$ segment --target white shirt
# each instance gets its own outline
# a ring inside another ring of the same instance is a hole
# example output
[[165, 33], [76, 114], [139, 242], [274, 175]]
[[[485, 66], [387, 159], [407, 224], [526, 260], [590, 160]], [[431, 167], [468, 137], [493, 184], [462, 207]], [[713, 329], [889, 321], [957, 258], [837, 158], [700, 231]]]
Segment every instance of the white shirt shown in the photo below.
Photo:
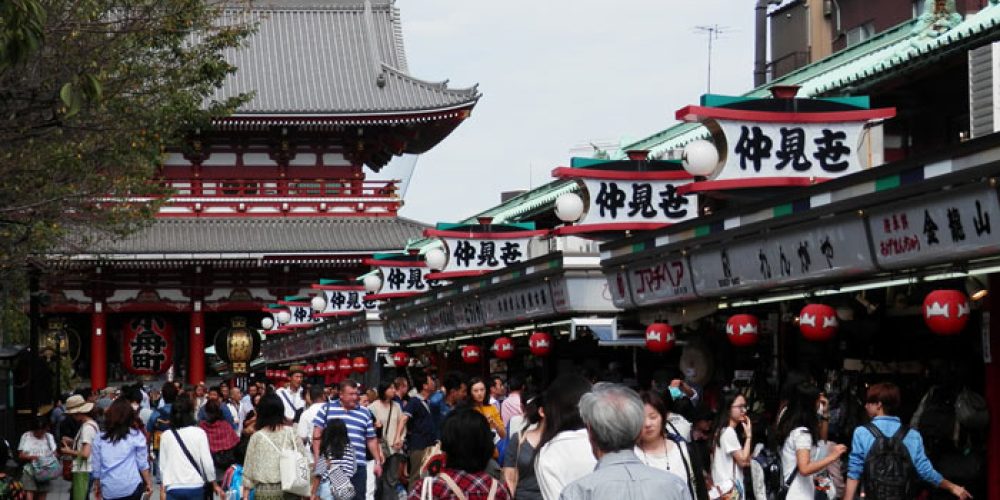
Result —
[[[81, 427], [74, 439], [73, 448], [76, 451], [81, 451], [84, 445], [92, 444], [98, 436], [98, 425], [92, 420], [87, 420]], [[88, 455], [88, 458], [74, 457], [72, 468], [72, 472], [91, 472], [91, 459]]]
[[160, 458], [158, 462], [162, 479], [162, 483], [168, 490], [174, 488], [193, 488], [202, 486], [205, 481], [202, 477], [202, 472], [208, 481], [215, 481], [215, 469], [208, 442], [207, 436], [203, 430], [196, 426], [188, 426], [177, 430], [186, 447], [201, 470], [197, 471], [187, 458], [171, 431], [162, 432], [160, 444]]
[[[691, 442], [691, 431], [692, 425], [689, 421], [679, 414], [675, 413], [670, 413], [667, 418], [667, 422], [673, 426], [682, 438], [688, 442]], [[675, 432], [669, 425], [665, 425], [666, 430], [670, 433]]]
[[713, 452], [712, 463], [712, 475], [713, 483], [720, 484], [727, 480], [731, 480], [742, 485], [743, 481], [743, 474], [741, 469], [735, 465], [732, 453], [742, 449], [735, 431], [732, 427], [727, 426], [720, 436], [720, 442]]
[[313, 421], [319, 412], [323, 407], [325, 403], [323, 402], [317, 402], [319, 403], [314, 403], [303, 411], [299, 421], [296, 425], [296, 432], [298, 437], [303, 441], [306, 446], [311, 448], [311, 442], [313, 434]]
[[783, 485], [794, 469], [796, 471], [795, 478], [789, 488], [786, 500], [813, 500], [815, 488], [813, 482], [812, 475], [806, 476], [797, 473], [797, 450], [802, 449], [811, 450], [813, 442], [807, 428], [801, 427], [792, 430], [781, 447], [782, 476], [781, 480]]
[[565, 431], [558, 434], [541, 448], [535, 466], [536, 477], [544, 500], [558, 500], [564, 488], [574, 481], [594, 471], [598, 461], [593, 454], [587, 430], [580, 429], [572, 431]]
[[687, 483], [688, 479], [686, 466], [679, 445], [671, 441], [667, 440], [667, 449], [665, 454], [660, 454], [646, 453], [638, 444], [634, 449], [635, 454], [645, 465], [671, 473]]
[[46, 432], [42, 439], [36, 438], [32, 431], [27, 431], [21, 437], [19, 443], [18, 450], [27, 454], [38, 457], [49, 456], [54, 456], [58, 450], [54, 438], [51, 434]]
[[291, 421], [294, 419], [296, 411], [305, 406], [305, 402], [302, 396], [302, 389], [293, 392], [291, 388], [281, 388], [276, 391], [284, 406], [284, 416], [286, 420]]

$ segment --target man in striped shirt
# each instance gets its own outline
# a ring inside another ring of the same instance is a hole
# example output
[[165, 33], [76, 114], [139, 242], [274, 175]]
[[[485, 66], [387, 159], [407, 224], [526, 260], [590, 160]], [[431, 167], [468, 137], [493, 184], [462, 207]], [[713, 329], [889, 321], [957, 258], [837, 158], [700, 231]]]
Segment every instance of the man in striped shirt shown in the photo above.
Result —
[[351, 480], [356, 492], [355, 499], [362, 500], [366, 499], [366, 482], [367, 476], [365, 451], [366, 447], [374, 458], [374, 476], [381, 476], [382, 471], [381, 466], [384, 460], [375, 434], [372, 413], [366, 409], [358, 406], [359, 396], [358, 386], [356, 382], [350, 379], [344, 379], [339, 386], [340, 399], [326, 404], [319, 412], [313, 421], [314, 426], [312, 444], [314, 459], [318, 459], [322, 432], [328, 422], [337, 419], [343, 420], [347, 428], [349, 438], [355, 453], [357, 467]]

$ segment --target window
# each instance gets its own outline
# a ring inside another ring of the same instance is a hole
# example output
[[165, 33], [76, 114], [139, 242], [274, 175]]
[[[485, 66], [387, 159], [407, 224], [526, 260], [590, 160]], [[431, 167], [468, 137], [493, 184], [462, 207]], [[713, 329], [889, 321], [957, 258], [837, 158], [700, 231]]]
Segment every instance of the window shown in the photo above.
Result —
[[872, 22], [869, 22], [848, 30], [846, 36], [848, 47], [856, 45], [870, 39], [874, 34], [874, 26]]

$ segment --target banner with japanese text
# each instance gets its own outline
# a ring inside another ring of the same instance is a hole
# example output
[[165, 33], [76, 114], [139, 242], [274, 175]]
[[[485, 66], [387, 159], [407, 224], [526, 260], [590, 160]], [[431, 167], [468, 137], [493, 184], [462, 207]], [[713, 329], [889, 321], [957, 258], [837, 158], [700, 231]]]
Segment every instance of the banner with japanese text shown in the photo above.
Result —
[[139, 316], [127, 320], [123, 327], [122, 344], [123, 352], [122, 359], [125, 370], [130, 373], [140, 375], [159, 375], [165, 373], [173, 363], [175, 338], [173, 325], [162, 316]]
[[685, 221], [698, 216], [698, 195], [683, 195], [678, 191], [679, 187], [690, 183], [693, 179], [668, 180], [621, 179], [617, 180], [584, 178], [579, 180], [585, 186], [589, 199], [589, 209], [584, 216], [577, 224], [584, 225], [615, 223], [658, 223], [671, 224]]

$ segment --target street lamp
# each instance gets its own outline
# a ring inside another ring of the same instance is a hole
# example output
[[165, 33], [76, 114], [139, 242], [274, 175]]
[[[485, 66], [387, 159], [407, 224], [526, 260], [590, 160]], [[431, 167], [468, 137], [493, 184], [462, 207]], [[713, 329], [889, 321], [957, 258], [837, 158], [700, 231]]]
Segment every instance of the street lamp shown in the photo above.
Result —
[[561, 195], [555, 200], [555, 214], [561, 221], [569, 223], [576, 222], [582, 217], [584, 210], [584, 200], [576, 193], [569, 192]]
[[271, 317], [264, 317], [261, 321], [261, 325], [264, 330], [269, 330], [273, 329], [274, 325], [274, 319]]
[[373, 272], [373, 273], [366, 275], [363, 280], [364, 289], [370, 293], [375, 293], [382, 289], [383, 282], [381, 276], [379, 272]]
[[719, 159], [719, 152], [715, 145], [709, 141], [700, 139], [691, 142], [684, 147], [682, 159], [683, 165], [686, 171], [695, 176], [708, 177], [712, 175], [718, 167]]
[[323, 295], [321, 294], [313, 297], [310, 302], [311, 307], [313, 311], [318, 313], [324, 311], [327, 305], [326, 301]]
[[284, 325], [288, 324], [291, 319], [291, 315], [288, 309], [283, 309], [276, 314], [276, 318], [279, 324]]
[[432, 248], [423, 255], [426, 263], [429, 268], [435, 271], [441, 271], [446, 267], [448, 255], [440, 248]]

